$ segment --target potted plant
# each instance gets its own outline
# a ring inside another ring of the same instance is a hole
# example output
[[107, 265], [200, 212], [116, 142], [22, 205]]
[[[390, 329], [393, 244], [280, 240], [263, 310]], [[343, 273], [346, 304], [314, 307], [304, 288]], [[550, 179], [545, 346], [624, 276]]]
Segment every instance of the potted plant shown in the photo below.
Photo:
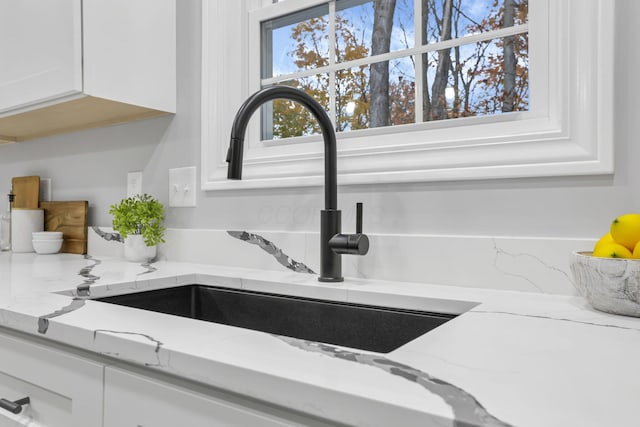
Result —
[[126, 259], [133, 262], [142, 262], [149, 261], [156, 257], [158, 243], [165, 242], [164, 237], [165, 227], [161, 226], [164, 219], [164, 207], [160, 202], [147, 194], [124, 198], [119, 204], [110, 206], [109, 212], [113, 217], [112, 226], [124, 239], [124, 254]]

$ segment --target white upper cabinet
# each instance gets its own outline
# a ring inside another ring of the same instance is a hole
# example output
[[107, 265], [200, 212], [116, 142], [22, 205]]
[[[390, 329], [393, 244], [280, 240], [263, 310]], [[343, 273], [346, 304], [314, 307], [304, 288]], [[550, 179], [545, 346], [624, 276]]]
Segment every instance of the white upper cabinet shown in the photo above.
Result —
[[82, 64], [81, 0], [57, 0], [53, 1], [33, 0], [0, 0], [0, 49], [3, 65], [0, 69], [0, 113], [55, 98], [82, 92]]
[[0, 69], [0, 142], [14, 142], [83, 129], [142, 119], [176, 112], [176, 1], [170, 0], [0, 0], [0, 57], [3, 65]]

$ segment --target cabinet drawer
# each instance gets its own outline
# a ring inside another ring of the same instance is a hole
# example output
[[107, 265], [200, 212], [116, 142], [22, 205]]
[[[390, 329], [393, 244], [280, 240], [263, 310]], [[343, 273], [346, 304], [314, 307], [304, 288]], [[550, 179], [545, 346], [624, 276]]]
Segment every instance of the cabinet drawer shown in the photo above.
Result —
[[15, 415], [7, 410], [0, 408], [0, 427], [10, 426], [85, 427], [102, 426], [102, 395], [103, 365], [79, 357], [47, 346], [31, 342], [25, 339], [0, 331], [0, 397], [12, 401], [26, 397], [30, 397], [30, 404], [23, 406], [21, 414]]
[[124, 369], [109, 366], [105, 370], [105, 410], [104, 427], [173, 427], [177, 426], [208, 427], [236, 426], [240, 427], [325, 426], [329, 425], [320, 420], [219, 391], [209, 390], [193, 384], [186, 385], [166, 382]]
[[0, 372], [0, 397], [11, 401], [15, 401], [28, 396], [30, 399], [30, 404], [24, 406], [21, 412], [16, 415], [4, 409], [0, 409], [0, 427], [27, 426], [38, 426], [43, 425], [54, 427], [63, 427], [72, 425], [71, 412], [71, 401], [69, 398], [49, 390], [13, 377]]

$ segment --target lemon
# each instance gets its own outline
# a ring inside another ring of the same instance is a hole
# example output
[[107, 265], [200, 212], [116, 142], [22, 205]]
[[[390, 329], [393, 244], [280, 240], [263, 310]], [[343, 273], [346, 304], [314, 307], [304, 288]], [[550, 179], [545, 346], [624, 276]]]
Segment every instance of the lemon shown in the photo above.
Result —
[[632, 254], [632, 258], [636, 259], [640, 259], [640, 241], [635, 247]]
[[[593, 254], [594, 257], [613, 258], [632, 258], [633, 256], [631, 252], [625, 247], [619, 244], [615, 243], [606, 243], [601, 245], [594, 249]], [[640, 255], [640, 249], [639, 252]]]
[[596, 243], [594, 247], [594, 251], [600, 246], [604, 244], [607, 244], [616, 243], [611, 234], [612, 233], [608, 233], [604, 235], [596, 242]]
[[631, 251], [633, 251], [636, 245], [640, 240], [640, 214], [625, 214], [615, 219], [611, 224], [610, 233], [615, 241], [617, 243], [624, 246]]

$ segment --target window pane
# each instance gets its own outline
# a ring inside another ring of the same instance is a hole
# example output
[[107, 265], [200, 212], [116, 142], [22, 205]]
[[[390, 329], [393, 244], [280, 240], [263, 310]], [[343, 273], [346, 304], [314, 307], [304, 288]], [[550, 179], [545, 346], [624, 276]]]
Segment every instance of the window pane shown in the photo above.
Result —
[[528, 51], [528, 38], [526, 33], [501, 39], [465, 45], [450, 49], [433, 52], [423, 55], [423, 63], [426, 79], [423, 94], [423, 103], [424, 121], [461, 117], [491, 115], [507, 112], [529, 110]]
[[[301, 136], [320, 134], [320, 130], [317, 122], [310, 112], [301, 104], [283, 99], [277, 99], [262, 106], [262, 140], [280, 139]], [[303, 90], [310, 95], [324, 107], [328, 113], [329, 107], [329, 94], [328, 90], [329, 78], [326, 73], [314, 76], [290, 80], [279, 84], [291, 86]]]
[[328, 65], [329, 59], [328, 4], [315, 7], [261, 23], [261, 78], [268, 78], [291, 73], [302, 70]]
[[343, 70], [336, 73], [336, 113], [337, 117], [336, 126], [338, 131], [346, 131], [411, 123], [415, 123], [415, 67], [412, 56], [395, 60]]
[[389, 90], [390, 101], [389, 105], [390, 109], [390, 124], [394, 125], [415, 123], [415, 68], [414, 57], [405, 58], [391, 62]]
[[[397, 0], [393, 1], [385, 0], [370, 1], [360, 0], [337, 0], [336, 5], [336, 62], [343, 62], [379, 54], [410, 48], [414, 46], [414, 11], [413, 0]], [[376, 6], [380, 10], [376, 21], [375, 10]]]
[[528, 19], [528, 0], [422, 0], [423, 4], [423, 28], [426, 28], [423, 44], [436, 42], [499, 29], [525, 23]]
[[369, 66], [363, 64], [363, 66], [342, 70], [336, 71], [336, 131], [347, 131], [368, 128], [370, 119], [369, 115], [370, 105], [369, 79], [370, 73]]

